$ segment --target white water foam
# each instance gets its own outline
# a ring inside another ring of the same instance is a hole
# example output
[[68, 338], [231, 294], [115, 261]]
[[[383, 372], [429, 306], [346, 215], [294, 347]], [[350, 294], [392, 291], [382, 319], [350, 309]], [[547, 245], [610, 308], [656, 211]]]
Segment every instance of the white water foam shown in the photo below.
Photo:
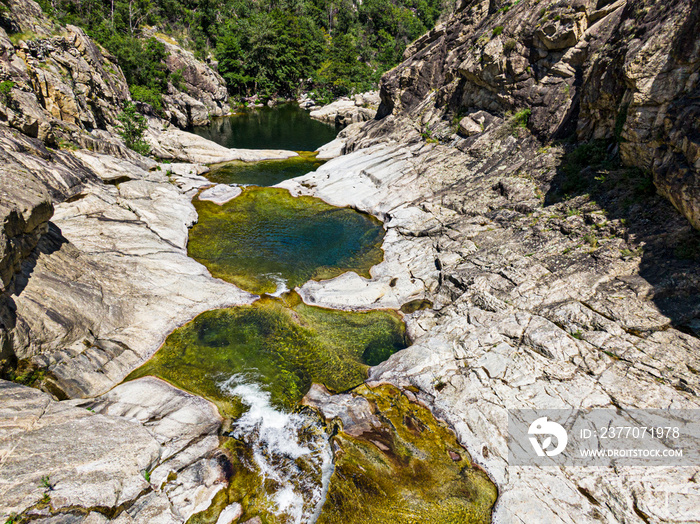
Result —
[[271, 294], [271, 296], [278, 297], [287, 292], [290, 291], [289, 287], [287, 286], [288, 282], [280, 275], [276, 273], [272, 273], [266, 275], [274, 281], [277, 287], [274, 293]]
[[[248, 382], [243, 375], [235, 375], [220, 385], [221, 389], [229, 395], [239, 397], [250, 409], [233, 423], [231, 435], [245, 442], [253, 451], [254, 460], [264, 480], [271, 480], [278, 487], [270, 499], [270, 510], [289, 523], [300, 524], [305, 523], [312, 524], [316, 522], [325, 501], [333, 470], [332, 453], [328, 437], [323, 429], [312, 417], [297, 413], [287, 413], [271, 406], [270, 395], [257, 384]], [[308, 475], [309, 469], [316, 474]]]

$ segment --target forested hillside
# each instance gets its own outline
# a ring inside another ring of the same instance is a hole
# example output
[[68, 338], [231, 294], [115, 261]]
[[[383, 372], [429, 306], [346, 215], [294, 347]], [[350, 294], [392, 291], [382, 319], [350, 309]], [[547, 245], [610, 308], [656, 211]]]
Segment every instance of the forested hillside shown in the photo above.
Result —
[[221, 2], [209, 0], [41, 0], [42, 9], [63, 23], [80, 26], [114, 55], [125, 73], [133, 98], [157, 105], [169, 82], [177, 85], [178, 73], [168, 72], [163, 63], [165, 51], [163, 44], [150, 37], [156, 31], [171, 35], [200, 58], [215, 60], [232, 96], [240, 97], [258, 94], [264, 98], [296, 96], [303, 91], [314, 90], [317, 100], [323, 100], [371, 88], [383, 73], [398, 63], [407, 44], [429, 30], [452, 2], [445, 0], [256, 0], [227, 0]]

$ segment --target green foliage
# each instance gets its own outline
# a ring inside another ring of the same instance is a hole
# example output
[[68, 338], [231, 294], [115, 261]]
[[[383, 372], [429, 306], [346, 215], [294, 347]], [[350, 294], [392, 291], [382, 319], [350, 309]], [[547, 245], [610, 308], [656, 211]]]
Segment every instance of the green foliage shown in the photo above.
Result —
[[13, 33], [8, 35], [9, 39], [14, 46], [18, 45], [20, 41], [31, 41], [35, 40], [39, 38], [37, 34], [32, 31], [23, 32]]
[[516, 6], [517, 6], [520, 1], [521, 0], [516, 0], [511, 4], [507, 4], [502, 7], [497, 11], [501, 13], [506, 13], [512, 8]]
[[53, 488], [52, 484], [50, 482], [50, 477], [47, 475], [42, 477], [41, 482], [41, 487], [48, 490], [52, 490]]
[[15, 86], [15, 82], [8, 80], [0, 82], [0, 98], [5, 106], [9, 106], [12, 102], [12, 90]]
[[160, 113], [162, 110], [162, 96], [160, 92], [145, 86], [135, 85], [130, 87], [130, 91], [132, 99], [141, 102], [143, 102], [149, 105], [154, 109], [156, 113]]
[[509, 53], [516, 49], [517, 43], [514, 39], [509, 39], [504, 45], [504, 51], [505, 53]]
[[141, 154], [146, 155], [150, 153], [150, 147], [143, 137], [148, 126], [146, 118], [138, 112], [133, 102], [127, 101], [122, 111], [117, 117], [120, 122], [119, 129], [119, 134], [124, 140], [127, 147]]
[[587, 233], [583, 238], [583, 240], [589, 244], [592, 249], [596, 249], [598, 245], [598, 240], [596, 236], [592, 233]]
[[168, 80], [178, 89], [183, 85], [177, 72], [169, 74], [163, 63], [164, 49], [154, 38], [145, 42], [139, 38], [142, 25], [155, 26], [164, 33], [174, 34], [201, 59], [214, 53], [232, 96], [259, 94], [266, 98], [295, 96], [300, 90], [314, 89], [327, 98], [366, 89], [376, 84], [381, 74], [398, 63], [407, 45], [434, 26], [443, 9], [443, 0], [366, 0], [360, 3], [349, 0], [225, 0], [219, 3], [212, 0], [80, 0], [42, 0], [42, 7], [61, 22], [79, 25], [114, 55], [122, 68], [133, 93], [135, 85], [148, 89], [149, 99], [166, 92]]
[[170, 75], [170, 80], [174, 87], [178, 90], [184, 92], [186, 91], [186, 85], [184, 80], [183, 73], [182, 69], [178, 69]]
[[21, 371], [18, 370], [10, 372], [8, 378], [13, 382], [28, 386], [32, 386], [43, 379], [45, 375], [45, 370], [36, 368], [30, 366]]
[[511, 128], [514, 134], [518, 135], [517, 134], [518, 129], [527, 127], [531, 114], [531, 109], [526, 108], [512, 115], [510, 122]]
[[502, 26], [497, 26], [493, 29], [492, 34], [493, 37], [501, 35], [504, 29], [504, 27]]

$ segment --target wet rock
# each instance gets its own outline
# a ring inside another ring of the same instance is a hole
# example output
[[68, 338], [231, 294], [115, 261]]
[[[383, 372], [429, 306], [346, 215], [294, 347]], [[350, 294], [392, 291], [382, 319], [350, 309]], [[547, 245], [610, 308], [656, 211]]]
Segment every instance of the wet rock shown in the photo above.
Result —
[[235, 503], [226, 507], [220, 514], [215, 524], [231, 524], [235, 523], [242, 514], [242, 508], [240, 504]]
[[403, 522], [407, 514], [420, 521], [438, 521], [455, 518], [463, 522], [490, 523], [491, 509], [496, 499], [496, 489], [484, 473], [472, 465], [466, 452], [456, 452], [460, 447], [452, 433], [435, 419], [428, 410], [411, 402], [409, 397], [413, 395], [388, 386], [372, 388], [362, 386], [347, 394], [323, 399], [323, 391], [314, 391], [312, 405], [318, 405], [326, 418], [337, 417], [343, 423], [332, 439], [335, 456], [335, 464], [327, 498], [318, 520], [322, 523], [365, 523], [367, 513], [384, 522]]

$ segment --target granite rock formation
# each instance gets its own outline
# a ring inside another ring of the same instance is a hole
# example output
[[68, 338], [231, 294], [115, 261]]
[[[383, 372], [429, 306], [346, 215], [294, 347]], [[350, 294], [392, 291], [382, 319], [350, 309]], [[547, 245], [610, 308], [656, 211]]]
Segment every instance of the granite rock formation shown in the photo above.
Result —
[[699, 188], [698, 107], [700, 47], [697, 36], [700, 25], [700, 5], [689, 0], [677, 0], [663, 3], [641, 0], [582, 0], [544, 4], [526, 1], [462, 1], [455, 15], [412, 44], [404, 54], [406, 61], [383, 77], [379, 115], [401, 112], [410, 115], [422, 131], [441, 139], [452, 135], [453, 122], [482, 110], [496, 116], [529, 110], [528, 129], [543, 141], [575, 135], [578, 140], [615, 139], [624, 162], [651, 173], [657, 187], [696, 228], [700, 228]]

